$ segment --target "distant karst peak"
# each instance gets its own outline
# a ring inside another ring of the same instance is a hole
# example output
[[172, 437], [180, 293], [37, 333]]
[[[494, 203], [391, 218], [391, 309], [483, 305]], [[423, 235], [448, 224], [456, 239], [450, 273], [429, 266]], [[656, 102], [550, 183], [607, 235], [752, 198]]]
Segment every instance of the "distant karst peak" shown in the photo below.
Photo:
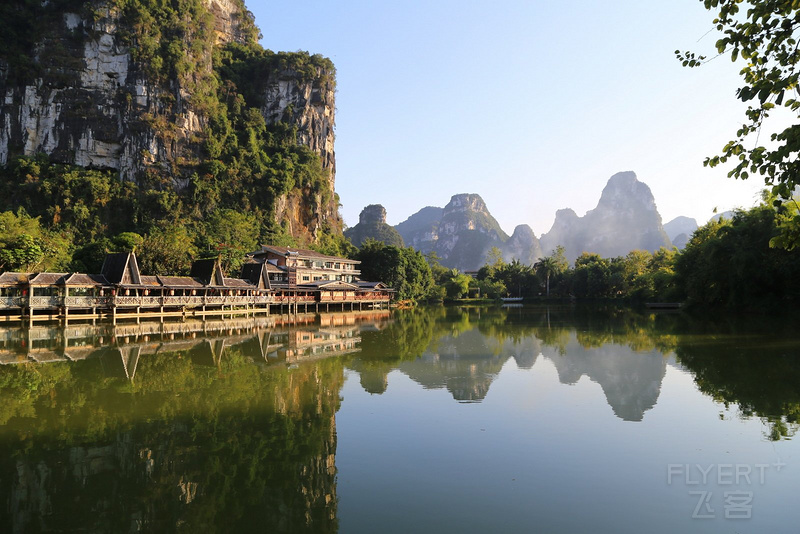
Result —
[[473, 211], [483, 213], [488, 213], [487, 207], [481, 196], [473, 193], [474, 194], [457, 194], [452, 196], [450, 202], [445, 207], [445, 212]]
[[359, 223], [364, 224], [386, 223], [386, 210], [381, 204], [373, 204], [365, 207], [361, 212], [359, 218]]

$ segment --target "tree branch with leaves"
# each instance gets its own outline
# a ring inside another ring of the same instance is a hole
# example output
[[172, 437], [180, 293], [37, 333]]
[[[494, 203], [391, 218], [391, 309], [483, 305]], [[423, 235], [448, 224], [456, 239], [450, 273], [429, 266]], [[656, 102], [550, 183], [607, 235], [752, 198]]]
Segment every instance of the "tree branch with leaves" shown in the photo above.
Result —
[[[736, 133], [736, 137], [725, 145], [719, 155], [708, 157], [704, 162], [704, 166], [713, 167], [730, 162], [734, 163], [727, 177], [746, 179], [759, 174], [774, 196], [774, 206], [779, 207], [791, 198], [800, 181], [800, 123], [795, 124], [770, 135], [771, 147], [760, 145], [762, 128], [776, 108], [782, 107], [790, 112], [800, 122], [800, 94], [798, 90], [800, 53], [798, 33], [800, 26], [800, 2], [789, 0], [773, 0], [745, 2], [741, 0], [702, 0], [706, 9], [718, 13], [712, 24], [723, 35], [716, 43], [717, 57], [729, 55], [732, 62], [746, 62], [740, 72], [744, 84], [736, 90], [736, 98], [747, 104], [746, 121]], [[693, 52], [676, 50], [676, 56], [686, 68], [698, 67], [710, 61], [707, 57]], [[786, 246], [788, 242], [784, 240], [778, 246]], [[790, 246], [798, 246], [799, 242], [790, 242]]]

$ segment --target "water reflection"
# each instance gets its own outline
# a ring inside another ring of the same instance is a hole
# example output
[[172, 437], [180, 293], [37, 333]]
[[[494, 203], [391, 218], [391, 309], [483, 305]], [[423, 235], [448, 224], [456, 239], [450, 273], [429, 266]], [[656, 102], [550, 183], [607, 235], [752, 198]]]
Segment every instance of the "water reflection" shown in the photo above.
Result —
[[9, 365], [0, 367], [0, 500], [8, 505], [0, 516], [0, 530], [7, 532], [72, 531], [248, 530], [263, 524], [282, 532], [337, 531], [335, 478], [336, 420], [344, 366], [341, 356], [356, 351], [363, 323], [373, 330], [388, 317], [388, 312], [279, 317], [266, 320], [128, 325], [111, 327], [76, 326], [59, 330], [4, 331], [0, 358]]
[[647, 351], [637, 351], [627, 346], [614, 343], [605, 344], [599, 347], [585, 347], [579, 342], [576, 334], [572, 332], [563, 353], [552, 347], [545, 347], [543, 355], [555, 365], [561, 384], [575, 384], [584, 375], [601, 386], [608, 403], [617, 417], [627, 421], [641, 421], [646, 411], [654, 407], [660, 394], [661, 384], [666, 372], [666, 360], [663, 354], [655, 349]]
[[766, 437], [774, 440], [792, 437], [800, 415], [800, 360], [795, 337], [751, 328], [745, 335], [741, 325], [708, 325], [680, 316], [640, 314], [624, 310], [565, 307], [534, 309], [443, 308], [288, 316], [208, 322], [150, 323], [111, 326], [71, 325], [67, 329], [39, 326], [29, 329], [0, 328], [0, 409], [0, 530], [4, 532], [66, 531], [249, 530], [258, 525], [285, 532], [335, 532], [338, 528], [336, 415], [347, 368], [358, 375], [363, 390], [380, 395], [392, 387], [387, 375], [397, 370], [425, 388], [445, 388], [457, 402], [485, 402], [508, 365], [531, 374], [552, 366], [560, 384], [574, 385], [586, 379], [599, 384], [612, 413], [620, 420], [642, 422], [657, 404], [669, 361], [676, 361], [693, 376], [698, 389], [715, 400], [737, 408], [739, 417], [760, 417], [767, 425]]

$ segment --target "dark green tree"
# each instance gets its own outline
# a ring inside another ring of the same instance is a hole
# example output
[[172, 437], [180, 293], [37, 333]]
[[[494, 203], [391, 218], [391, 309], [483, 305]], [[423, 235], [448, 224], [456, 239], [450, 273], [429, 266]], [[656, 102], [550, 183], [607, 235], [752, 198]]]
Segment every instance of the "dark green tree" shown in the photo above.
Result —
[[[745, 122], [734, 138], [723, 147], [721, 154], [706, 159], [704, 165], [713, 167], [731, 161], [735, 163], [727, 176], [746, 180], [752, 175], [760, 175], [771, 189], [777, 204], [790, 199], [800, 181], [800, 122], [800, 99], [796, 97], [800, 73], [797, 67], [800, 60], [797, 31], [800, 27], [800, 4], [791, 0], [764, 0], [744, 4], [741, 0], [702, 0], [706, 8], [717, 13], [713, 21], [715, 29], [723, 35], [716, 41], [716, 54], [729, 55], [732, 62], [742, 61], [742, 83], [735, 96], [748, 105]], [[760, 145], [759, 134], [776, 107], [782, 107], [792, 115], [795, 123], [779, 132], [770, 135], [771, 147]], [[698, 67], [708, 60], [704, 55], [676, 50], [677, 57], [686, 67]], [[789, 239], [775, 241], [776, 245], [790, 247], [799, 245], [800, 233]]]
[[401, 299], [421, 299], [427, 296], [434, 284], [434, 279], [431, 269], [424, 256], [419, 252], [410, 247], [404, 248], [387, 245], [381, 242], [368, 240], [352, 257], [361, 261], [361, 277], [366, 280], [384, 282], [397, 291], [397, 297]]

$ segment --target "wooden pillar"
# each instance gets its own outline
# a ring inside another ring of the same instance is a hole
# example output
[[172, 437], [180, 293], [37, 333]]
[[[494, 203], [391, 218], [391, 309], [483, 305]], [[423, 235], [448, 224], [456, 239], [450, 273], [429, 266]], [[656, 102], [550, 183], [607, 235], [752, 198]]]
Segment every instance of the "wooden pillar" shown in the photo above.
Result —
[[136, 309], [136, 323], [139, 324], [140, 324], [140, 307], [137, 306]]
[[65, 327], [69, 325], [68, 324], [69, 318], [68, 320], [69, 314], [68, 308], [65, 303], [64, 310], [64, 325]]

